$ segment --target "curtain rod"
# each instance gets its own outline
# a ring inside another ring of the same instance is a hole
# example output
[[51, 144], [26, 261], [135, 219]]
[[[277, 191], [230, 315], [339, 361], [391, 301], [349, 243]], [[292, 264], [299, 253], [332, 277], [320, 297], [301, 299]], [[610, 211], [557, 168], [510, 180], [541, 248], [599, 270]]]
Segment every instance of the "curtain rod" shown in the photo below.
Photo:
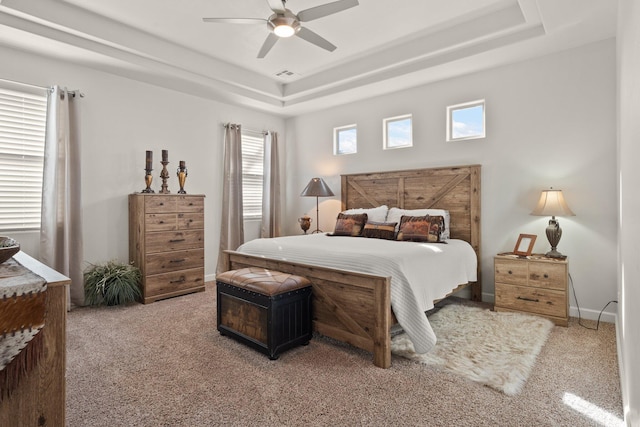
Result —
[[[241, 126], [242, 130], [244, 130], [249, 132], [256, 133], [264, 135], [268, 134], [268, 131], [264, 130], [260, 131], [247, 128]], [[226, 123], [222, 124], [223, 127], [226, 128], [231, 124], [229, 123]]]
[[[77, 90], [69, 90], [65, 89], [65, 90], [69, 96], [75, 97], [78, 96], [82, 98], [85, 96], [81, 91]], [[53, 88], [49, 88], [48, 90], [53, 91]]]
[[[52, 91], [53, 87], [45, 87], [17, 81], [1, 78], [0, 77], [0, 82], [7, 82], [7, 83], [19, 85], [36, 89], [41, 89], [47, 91]], [[77, 96], [84, 97], [84, 93], [78, 90], [66, 90], [66, 92], [70, 95], [74, 97]]]

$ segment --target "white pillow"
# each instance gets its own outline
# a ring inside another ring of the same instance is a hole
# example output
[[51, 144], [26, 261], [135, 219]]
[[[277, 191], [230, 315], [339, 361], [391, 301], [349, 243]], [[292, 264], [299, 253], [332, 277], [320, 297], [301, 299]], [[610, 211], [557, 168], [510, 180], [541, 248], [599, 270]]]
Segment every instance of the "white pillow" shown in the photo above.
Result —
[[374, 208], [359, 208], [351, 209], [341, 212], [347, 214], [358, 214], [367, 213], [367, 221], [381, 222], [385, 222], [387, 215], [388, 210], [388, 206], [384, 205]]
[[402, 215], [411, 216], [422, 216], [427, 215], [438, 216], [443, 216], [445, 223], [445, 230], [440, 237], [444, 240], [450, 238], [450, 214], [448, 210], [440, 209], [414, 209], [410, 210], [397, 208], [394, 207], [389, 209], [386, 222], [397, 222], [396, 231], [399, 225]]

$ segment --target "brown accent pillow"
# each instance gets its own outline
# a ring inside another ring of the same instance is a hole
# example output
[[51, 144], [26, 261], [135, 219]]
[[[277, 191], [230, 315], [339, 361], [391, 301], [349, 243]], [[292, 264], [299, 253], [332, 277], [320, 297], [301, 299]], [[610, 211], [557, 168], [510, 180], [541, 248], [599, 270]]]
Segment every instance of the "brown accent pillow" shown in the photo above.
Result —
[[444, 230], [444, 216], [403, 216], [401, 218], [399, 229], [397, 236], [397, 240], [437, 243], [446, 243], [441, 237], [442, 233]]
[[400, 221], [399, 228], [396, 239], [402, 241], [410, 241], [425, 242], [429, 241], [429, 235], [431, 223], [430, 223], [428, 215], [422, 216], [408, 216], [402, 215]]
[[395, 240], [395, 228], [397, 224], [396, 222], [389, 223], [381, 222], [368, 221], [364, 227], [363, 236], [370, 238], [375, 238], [391, 240]]
[[354, 237], [361, 236], [368, 217], [366, 213], [362, 214], [349, 214], [339, 213], [336, 222], [335, 228], [333, 234], [335, 236], [352, 236]]

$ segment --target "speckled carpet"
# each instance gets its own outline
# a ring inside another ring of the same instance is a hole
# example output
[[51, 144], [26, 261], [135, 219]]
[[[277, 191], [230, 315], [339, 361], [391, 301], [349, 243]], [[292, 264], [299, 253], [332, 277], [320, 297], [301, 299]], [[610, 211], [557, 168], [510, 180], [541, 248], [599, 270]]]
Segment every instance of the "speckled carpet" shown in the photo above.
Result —
[[144, 305], [136, 304], [124, 307], [79, 308], [68, 313], [67, 338], [67, 425], [71, 427], [110, 426], [328, 426], [345, 425], [386, 426], [569, 426], [614, 425], [622, 416], [614, 324], [601, 324], [598, 331], [582, 328], [572, 319], [568, 328], [554, 327], [538, 356], [534, 367], [521, 392], [515, 396], [509, 396], [488, 387], [440, 369], [434, 369], [399, 356], [393, 356], [391, 369], [376, 368], [369, 353], [324, 337], [314, 336], [310, 344], [284, 353], [275, 361], [227, 337], [220, 336], [215, 327], [215, 286], [208, 283], [206, 291]]

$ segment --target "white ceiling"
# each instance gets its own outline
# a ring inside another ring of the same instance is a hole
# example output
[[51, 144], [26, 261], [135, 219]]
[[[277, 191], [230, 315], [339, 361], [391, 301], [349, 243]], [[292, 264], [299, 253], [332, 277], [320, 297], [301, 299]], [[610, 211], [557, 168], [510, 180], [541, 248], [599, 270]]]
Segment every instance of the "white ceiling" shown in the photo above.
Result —
[[[200, 96], [239, 104], [285, 116], [292, 116], [343, 103], [562, 50], [615, 36], [617, 0], [360, 0], [359, 6], [303, 24], [339, 47], [333, 52], [328, 52], [297, 37], [279, 40], [265, 59], [257, 59], [256, 55], [268, 33], [266, 24], [249, 25], [204, 23], [202, 17], [268, 18], [271, 13], [267, 0], [0, 0], [0, 44], [63, 59]], [[333, 0], [288, 0], [286, 6], [295, 13]], [[294, 73], [289, 76], [276, 76], [284, 70]]]

